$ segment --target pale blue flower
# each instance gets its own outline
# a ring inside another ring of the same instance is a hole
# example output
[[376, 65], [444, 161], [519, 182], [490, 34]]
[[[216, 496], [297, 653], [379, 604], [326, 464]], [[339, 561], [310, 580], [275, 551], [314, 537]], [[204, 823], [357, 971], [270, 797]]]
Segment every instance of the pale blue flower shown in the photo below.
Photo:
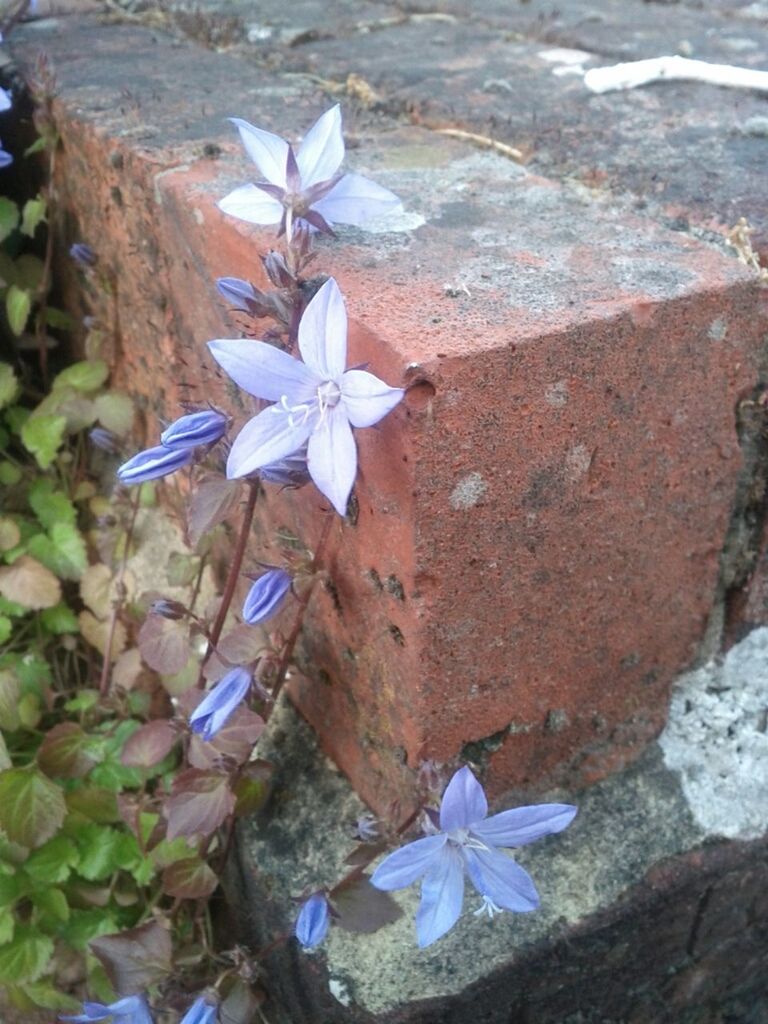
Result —
[[227, 474], [230, 479], [246, 476], [294, 453], [307, 444], [308, 469], [313, 481], [340, 514], [344, 515], [357, 471], [357, 451], [352, 429], [373, 426], [401, 401], [404, 390], [389, 386], [370, 373], [359, 369], [345, 370], [347, 351], [347, 315], [336, 280], [330, 277], [310, 301], [299, 323], [298, 340], [303, 362], [264, 342], [249, 340], [214, 340], [208, 344], [213, 357], [239, 386], [252, 395], [275, 403], [250, 420], [235, 439], [228, 459]]
[[13, 162], [13, 156], [2, 148], [2, 143], [0, 143], [0, 170], [12, 164]]
[[259, 471], [259, 475], [262, 481], [276, 484], [286, 487], [298, 488], [309, 482], [311, 478], [308, 471], [306, 446], [303, 446], [299, 451], [266, 466], [262, 467]]
[[83, 1014], [69, 1016], [60, 1014], [60, 1019], [78, 1024], [86, 1024], [90, 1022], [106, 1020], [112, 1018], [116, 1024], [153, 1024], [151, 1013], [144, 995], [131, 995], [107, 1005], [101, 1003], [87, 1001], [83, 1003]]
[[225, 300], [239, 309], [247, 310], [249, 303], [255, 302], [257, 297], [255, 287], [246, 280], [230, 277], [217, 278], [216, 285], [217, 289]]
[[139, 484], [169, 475], [190, 463], [195, 452], [191, 449], [173, 450], [163, 445], [160, 445], [140, 452], [119, 467], [116, 474], [122, 483], [128, 485]]
[[255, 625], [266, 620], [276, 613], [286, 596], [292, 585], [292, 576], [278, 567], [267, 571], [254, 582], [245, 600], [242, 613], [244, 621], [250, 625]]
[[539, 907], [539, 897], [532, 879], [516, 862], [498, 849], [524, 846], [544, 836], [562, 831], [568, 826], [577, 812], [576, 806], [560, 804], [535, 805], [508, 810], [487, 818], [487, 802], [483, 789], [467, 766], [454, 774], [443, 795], [439, 819], [441, 831], [406, 845], [386, 857], [371, 877], [371, 884], [384, 891], [400, 889], [422, 879], [421, 901], [416, 917], [418, 945], [427, 947], [453, 927], [462, 911], [465, 871], [483, 900], [481, 910], [492, 913], [504, 910], [526, 913]]
[[252, 674], [241, 666], [229, 671], [208, 693], [192, 713], [189, 720], [191, 730], [200, 735], [204, 741], [211, 741], [244, 699], [251, 685]]
[[345, 154], [341, 125], [340, 107], [336, 105], [321, 116], [307, 133], [296, 153], [286, 140], [237, 118], [229, 119], [237, 128], [246, 150], [266, 180], [237, 188], [217, 204], [223, 212], [252, 223], [263, 225], [280, 224], [280, 231], [291, 237], [293, 221], [302, 220], [318, 230], [329, 232], [333, 223], [358, 225], [399, 205], [399, 199], [388, 190], [357, 174], [340, 174], [339, 170]]
[[0, 87], [0, 113], [7, 111], [12, 107], [12, 101], [10, 92]]
[[205, 996], [200, 996], [194, 1002], [187, 1011], [179, 1024], [215, 1024], [218, 1012], [218, 1005], [209, 1001]]
[[164, 447], [174, 450], [193, 448], [200, 445], [207, 445], [217, 443], [226, 433], [229, 419], [223, 414], [212, 409], [208, 409], [187, 414], [174, 421], [161, 435], [161, 443]]
[[306, 949], [310, 949], [321, 943], [327, 934], [330, 922], [329, 906], [326, 897], [321, 893], [315, 893], [306, 900], [302, 906], [296, 922], [294, 933], [301, 944]]

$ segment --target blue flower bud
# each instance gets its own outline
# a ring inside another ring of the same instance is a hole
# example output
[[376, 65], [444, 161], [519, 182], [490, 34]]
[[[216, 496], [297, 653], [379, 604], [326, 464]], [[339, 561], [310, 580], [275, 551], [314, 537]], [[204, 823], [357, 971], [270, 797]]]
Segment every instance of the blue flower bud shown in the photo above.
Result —
[[255, 289], [248, 281], [231, 277], [218, 278], [216, 284], [217, 290], [227, 302], [240, 309], [248, 309], [249, 302], [255, 302], [257, 297]]
[[0, 112], [4, 112], [8, 110], [12, 107], [12, 101], [10, 92], [0, 87]]
[[251, 673], [241, 667], [237, 667], [225, 675], [204, 698], [190, 716], [189, 720], [192, 731], [201, 735], [204, 740], [210, 741], [226, 723], [246, 695], [251, 685]]
[[120, 444], [119, 440], [114, 433], [107, 429], [102, 427], [93, 427], [88, 434], [89, 440], [98, 448], [110, 454], [116, 454], [120, 449]]
[[217, 1005], [208, 1001], [205, 996], [200, 996], [190, 1007], [179, 1024], [215, 1024], [218, 1009]]
[[287, 487], [300, 487], [309, 482], [311, 478], [308, 470], [307, 457], [307, 451], [306, 447], [300, 451], [278, 461], [263, 467], [259, 470], [259, 475], [263, 481], [277, 484]]
[[0, 142], [0, 169], [4, 168], [8, 166], [13, 163], [13, 156], [4, 150], [2, 149], [2, 145]]
[[93, 267], [97, 261], [96, 255], [91, 247], [84, 243], [74, 243], [69, 250], [69, 255], [79, 267], [86, 268]]
[[294, 933], [303, 947], [307, 949], [313, 948], [323, 941], [327, 933], [330, 923], [329, 906], [325, 895], [321, 893], [315, 893], [306, 900], [302, 906], [296, 922]]
[[292, 576], [281, 569], [271, 569], [265, 573], [254, 582], [247, 596], [243, 606], [243, 620], [250, 625], [255, 625], [271, 617], [278, 609], [292, 585]]
[[174, 450], [192, 448], [200, 445], [217, 443], [226, 432], [228, 421], [227, 417], [213, 410], [205, 410], [182, 416], [169, 426], [161, 435], [161, 444], [167, 448]]
[[117, 475], [121, 482], [126, 485], [141, 484], [168, 475], [189, 464], [194, 454], [192, 449], [173, 450], [161, 445], [140, 452], [118, 468]]

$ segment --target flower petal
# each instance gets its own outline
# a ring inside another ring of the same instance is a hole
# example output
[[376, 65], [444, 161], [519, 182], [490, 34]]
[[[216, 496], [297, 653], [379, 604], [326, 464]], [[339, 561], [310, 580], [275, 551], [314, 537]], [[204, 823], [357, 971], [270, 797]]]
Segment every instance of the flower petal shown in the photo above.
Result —
[[246, 184], [235, 189], [218, 202], [217, 206], [225, 213], [250, 223], [261, 225], [269, 225], [279, 223], [283, 215], [283, 208], [281, 203], [275, 198], [252, 184]]
[[286, 188], [286, 167], [288, 144], [285, 140], [271, 133], [258, 128], [239, 118], [229, 118], [230, 122], [236, 126], [239, 132], [241, 140], [249, 156], [257, 166], [268, 182]]
[[388, 190], [368, 179], [357, 174], [350, 173], [345, 175], [324, 197], [313, 204], [313, 208], [318, 212], [330, 223], [339, 223], [351, 225], [360, 225], [373, 218], [381, 216], [393, 210], [401, 204], [399, 198]]
[[277, 406], [270, 406], [245, 424], [233, 443], [227, 462], [227, 475], [229, 479], [242, 477], [282, 459], [298, 450], [306, 443], [316, 417], [308, 416], [305, 420], [297, 419]]
[[218, 1006], [208, 1001], [204, 996], [200, 996], [191, 1005], [179, 1024], [216, 1024], [218, 1016]]
[[389, 413], [402, 399], [405, 393], [403, 389], [391, 387], [372, 374], [361, 370], [350, 370], [343, 375], [341, 387], [342, 397], [350, 423], [357, 428], [368, 427], [376, 423]]
[[316, 397], [316, 389], [322, 381], [307, 365], [268, 343], [246, 339], [238, 340], [217, 339], [208, 343], [209, 350], [222, 369], [244, 390], [257, 397], [276, 402], [286, 396], [291, 405], [312, 402]]
[[459, 849], [448, 843], [443, 849], [426, 875], [422, 884], [421, 901], [416, 917], [418, 944], [421, 948], [428, 946], [452, 928], [461, 913], [464, 889], [464, 865]]
[[277, 568], [268, 570], [253, 583], [243, 605], [242, 615], [245, 622], [250, 625], [255, 625], [269, 618], [276, 613], [291, 587], [293, 581], [291, 575], [283, 570]]
[[321, 893], [315, 893], [304, 902], [297, 919], [294, 932], [303, 948], [310, 949], [322, 942], [326, 935], [330, 924], [329, 908], [326, 897]]
[[310, 436], [308, 447], [308, 468], [315, 485], [331, 502], [339, 515], [346, 515], [347, 505], [357, 471], [357, 449], [343, 403], [339, 402], [337, 406], [327, 412], [323, 421]]
[[204, 740], [210, 741], [224, 725], [248, 692], [252, 679], [251, 673], [241, 667], [237, 667], [226, 674], [206, 695], [190, 716], [189, 721], [191, 730], [201, 735]]
[[496, 850], [482, 850], [464, 846], [462, 850], [470, 878], [477, 891], [483, 896], [488, 896], [498, 907], [515, 912], [528, 912], [538, 908], [540, 900], [533, 881], [525, 870], [510, 857]]
[[315, 184], [328, 180], [333, 176], [343, 161], [345, 151], [341, 127], [341, 107], [337, 104], [321, 116], [307, 132], [300, 146], [297, 156], [297, 161], [301, 174], [303, 191]]
[[492, 816], [481, 822], [472, 825], [473, 833], [490, 845], [498, 847], [520, 847], [533, 842], [544, 836], [562, 831], [567, 827], [576, 815], [578, 808], [572, 805], [558, 804], [542, 804], [511, 809]]
[[344, 373], [347, 353], [347, 315], [342, 296], [335, 279], [329, 278], [317, 292], [307, 306], [300, 320], [298, 331], [298, 343], [301, 354], [306, 363], [325, 380], [335, 380]]
[[464, 766], [454, 774], [447, 787], [443, 796], [440, 811], [440, 828], [448, 833], [459, 828], [465, 828], [483, 820], [487, 814], [487, 801], [482, 787], [468, 767]]
[[370, 879], [372, 885], [381, 890], [390, 891], [406, 887], [412, 884], [426, 873], [447, 842], [447, 837], [443, 834], [436, 834], [411, 842], [389, 854], [377, 867]]

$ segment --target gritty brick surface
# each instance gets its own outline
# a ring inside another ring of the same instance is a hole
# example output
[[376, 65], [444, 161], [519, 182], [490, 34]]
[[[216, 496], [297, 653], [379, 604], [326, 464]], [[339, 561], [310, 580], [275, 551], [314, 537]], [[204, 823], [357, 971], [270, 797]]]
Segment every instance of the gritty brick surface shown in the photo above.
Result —
[[[323, 249], [317, 265], [338, 278], [352, 317], [350, 364], [370, 361], [376, 374], [409, 388], [405, 403], [379, 427], [359, 434], [361, 472], [353, 517], [333, 527], [329, 565], [334, 585], [313, 604], [299, 657], [313, 683], [295, 682], [293, 695], [333, 756], [368, 801], [380, 809], [411, 792], [411, 773], [423, 758], [469, 758], [484, 770], [492, 792], [545, 780], [573, 783], [601, 778], [638, 754], [663, 725], [669, 681], [694, 658], [716, 596], [719, 561], [742, 466], [734, 414], [739, 399], [755, 387], [766, 326], [765, 293], [731, 256], [597, 190], [540, 177], [499, 156], [394, 119], [385, 111], [349, 103], [350, 164], [399, 192], [406, 206], [405, 221], [379, 233], [348, 231]], [[142, 399], [148, 443], [155, 443], [159, 418], [177, 414], [179, 398], [219, 401], [243, 421], [253, 410], [219, 375], [204, 351], [205, 340], [237, 335], [212, 287], [219, 274], [259, 277], [258, 255], [272, 243], [269, 235], [223, 217], [214, 202], [252, 174], [223, 119], [235, 113], [294, 137], [329, 104], [313, 77], [299, 76], [281, 49], [265, 60], [214, 53], [149, 27], [65, 15], [33, 23], [15, 37], [22, 66], [41, 44], [50, 52], [60, 83], [58, 106], [64, 147], [59, 165], [63, 241], [88, 240], [118, 275], [115, 378]], [[504, 40], [496, 20], [479, 18], [472, 47], [457, 53], [459, 24], [446, 8], [445, 20], [406, 18], [400, 27], [445, 39], [436, 49], [458, 67], [479, 66]], [[269, 560], [273, 526], [286, 527], [312, 543], [318, 534], [318, 495], [308, 490], [276, 500], [262, 515], [256, 558]], [[387, 30], [357, 32], [348, 50], [375, 72], [375, 55], [395, 42]], [[444, 67], [445, 89], [464, 93]], [[602, 111], [602, 122], [621, 123], [621, 114]]]

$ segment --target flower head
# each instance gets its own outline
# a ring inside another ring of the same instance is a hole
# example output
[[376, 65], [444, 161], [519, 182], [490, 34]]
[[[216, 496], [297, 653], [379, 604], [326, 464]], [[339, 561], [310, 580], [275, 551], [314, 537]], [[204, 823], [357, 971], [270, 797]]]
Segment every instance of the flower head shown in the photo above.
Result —
[[421, 902], [416, 917], [418, 944], [423, 948], [437, 940], [455, 924], [462, 910], [465, 871], [483, 900], [481, 909], [492, 914], [504, 910], [523, 912], [535, 910], [540, 902], [532, 878], [518, 864], [498, 849], [524, 846], [546, 835], [560, 832], [569, 825], [578, 810], [573, 805], [555, 804], [535, 805], [508, 810], [487, 818], [487, 801], [483, 790], [468, 767], [462, 767], [451, 779], [443, 796], [439, 817], [440, 831], [402, 847], [386, 857], [371, 876], [371, 884], [385, 891], [403, 888], [422, 878]]
[[204, 996], [200, 996], [195, 1000], [181, 1020], [180, 1024], [215, 1024], [218, 1012], [218, 1008], [217, 1004], [211, 1002]]
[[291, 236], [294, 221], [301, 220], [319, 230], [331, 233], [332, 223], [358, 225], [399, 205], [399, 199], [388, 190], [357, 174], [340, 174], [339, 169], [345, 154], [341, 125], [340, 107], [336, 105], [320, 117], [307, 133], [296, 153], [286, 140], [237, 118], [229, 119], [237, 127], [244, 147], [266, 180], [237, 188], [218, 203], [223, 212], [252, 223], [264, 225], [280, 224], [280, 232]]
[[141, 484], [173, 473], [190, 463], [194, 454], [193, 450], [188, 448], [176, 450], [160, 445], [140, 452], [119, 467], [117, 471], [117, 475], [121, 482], [126, 485]]
[[227, 464], [228, 478], [242, 477], [295, 453], [307, 444], [308, 471], [318, 488], [331, 502], [340, 515], [344, 515], [357, 471], [357, 451], [351, 428], [373, 426], [401, 401], [404, 391], [390, 386], [362, 369], [345, 370], [347, 350], [347, 315], [336, 280], [330, 278], [318, 291], [305, 310], [298, 328], [298, 340], [303, 362], [264, 342], [248, 340], [215, 340], [208, 344], [213, 356], [231, 378], [248, 393], [275, 403], [248, 422], [234, 441]]
[[254, 582], [245, 600], [242, 613], [244, 621], [250, 625], [255, 625], [269, 618], [276, 613], [291, 587], [292, 583], [292, 576], [278, 567], [267, 571]]
[[191, 413], [181, 417], [172, 423], [161, 435], [161, 445], [169, 449], [176, 450], [193, 448], [199, 445], [215, 444], [225, 435], [228, 424], [228, 418], [223, 414], [212, 409], [208, 409]]
[[302, 906], [296, 922], [294, 933], [303, 947], [307, 949], [313, 948], [322, 942], [326, 935], [330, 924], [329, 906], [325, 895], [321, 893], [315, 893], [306, 900]]
[[152, 1017], [145, 996], [140, 994], [126, 997], [108, 1005], [89, 1001], [84, 1002], [82, 1014], [71, 1016], [60, 1015], [61, 1020], [73, 1022], [73, 1024], [88, 1024], [95, 1021], [102, 1021], [112, 1017], [117, 1024], [153, 1024]]
[[237, 667], [228, 672], [208, 693], [192, 713], [189, 720], [192, 731], [201, 735], [203, 740], [208, 741], [213, 739], [245, 697], [251, 685], [251, 673], [242, 667]]

